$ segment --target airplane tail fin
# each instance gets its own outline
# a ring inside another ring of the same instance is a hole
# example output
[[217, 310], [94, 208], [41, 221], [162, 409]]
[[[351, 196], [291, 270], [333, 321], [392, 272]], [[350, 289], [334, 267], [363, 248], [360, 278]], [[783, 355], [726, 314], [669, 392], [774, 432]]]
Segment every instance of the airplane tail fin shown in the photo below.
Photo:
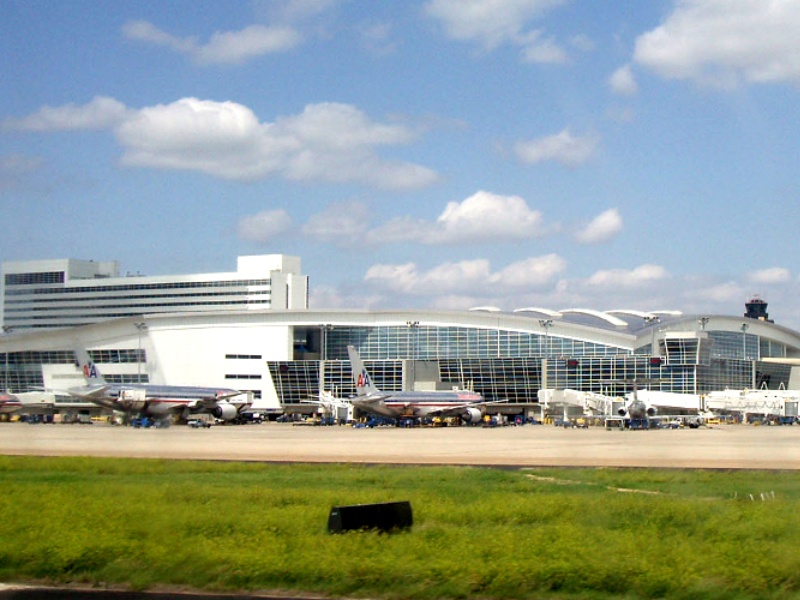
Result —
[[98, 369], [91, 359], [88, 351], [85, 347], [77, 346], [74, 349], [77, 365], [82, 373], [87, 385], [92, 386], [105, 386], [107, 383]]
[[357, 395], [358, 397], [381, 394], [379, 390], [372, 382], [371, 378], [365, 367], [361, 358], [354, 346], [348, 344], [348, 354], [350, 359], [353, 379], [355, 384]]

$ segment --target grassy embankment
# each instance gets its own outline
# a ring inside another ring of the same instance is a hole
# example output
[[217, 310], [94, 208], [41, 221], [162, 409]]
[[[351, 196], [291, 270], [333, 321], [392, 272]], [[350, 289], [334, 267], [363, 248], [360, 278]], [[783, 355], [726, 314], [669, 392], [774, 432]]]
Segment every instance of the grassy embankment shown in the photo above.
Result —
[[[577, 470], [502, 470], [478, 468], [278, 465], [118, 459], [0, 457], [0, 581], [32, 580], [148, 588], [159, 584], [216, 590], [293, 590], [335, 596], [438, 599], [457, 598], [800, 598], [800, 477], [794, 473], [595, 469]], [[411, 500], [415, 523], [411, 531], [389, 535], [359, 532], [331, 536], [326, 529], [328, 512], [333, 505], [389, 501]]]

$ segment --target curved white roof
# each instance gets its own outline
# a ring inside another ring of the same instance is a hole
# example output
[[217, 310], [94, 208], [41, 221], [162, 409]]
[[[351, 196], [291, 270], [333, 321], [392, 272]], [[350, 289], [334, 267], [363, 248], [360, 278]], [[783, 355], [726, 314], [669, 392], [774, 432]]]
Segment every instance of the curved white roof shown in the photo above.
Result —
[[627, 327], [628, 323], [623, 320], [601, 311], [592, 309], [576, 308], [572, 308], [570, 309], [562, 309], [559, 311], [563, 314], [581, 314], [598, 318], [616, 327]]
[[617, 309], [613, 310], [603, 311], [609, 314], [618, 314], [638, 317], [644, 319], [653, 318], [657, 316], [657, 313], [653, 312], [649, 312], [631, 309]]
[[501, 309], [499, 307], [491, 306], [481, 306], [477, 307], [474, 307], [469, 309], [469, 311], [473, 311], [494, 312], [501, 312]]
[[555, 318], [559, 318], [563, 316], [560, 312], [553, 310], [544, 308], [534, 307], [525, 307], [516, 309], [512, 312], [517, 313], [531, 312], [543, 314], [547, 316]]

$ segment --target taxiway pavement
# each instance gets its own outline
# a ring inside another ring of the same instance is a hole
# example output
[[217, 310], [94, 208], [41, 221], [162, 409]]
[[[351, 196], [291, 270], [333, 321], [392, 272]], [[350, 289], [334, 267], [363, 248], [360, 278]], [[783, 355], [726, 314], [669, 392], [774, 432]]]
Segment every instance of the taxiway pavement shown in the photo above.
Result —
[[421, 428], [369, 428], [295, 426], [288, 424], [267, 423], [259, 425], [221, 426], [204, 429], [175, 426], [163, 429], [139, 429], [98, 424], [87, 425], [0, 423], [0, 455], [90, 456], [289, 462], [328, 462], [515, 466], [579, 466], [780, 469], [800, 470], [800, 427], [726, 425], [695, 429], [632, 431], [608, 430], [601, 428], [565, 429], [552, 426]]

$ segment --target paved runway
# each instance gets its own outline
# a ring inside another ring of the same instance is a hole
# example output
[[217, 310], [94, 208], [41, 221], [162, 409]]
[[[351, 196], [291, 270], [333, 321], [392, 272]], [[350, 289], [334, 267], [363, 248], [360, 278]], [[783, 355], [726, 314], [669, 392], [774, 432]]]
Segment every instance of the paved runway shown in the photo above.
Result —
[[30, 425], [22, 423], [0, 423], [0, 455], [73, 455], [292, 462], [330, 462], [515, 466], [584, 466], [800, 469], [800, 426], [777, 427], [738, 425], [725, 425], [699, 429], [632, 431], [606, 430], [602, 428], [565, 429], [552, 426], [424, 428], [405, 429], [393, 428], [359, 429], [348, 427], [318, 427], [271, 423], [259, 425], [222, 426], [199, 430], [177, 425], [166, 429], [138, 429], [101, 424], [85, 425]]

